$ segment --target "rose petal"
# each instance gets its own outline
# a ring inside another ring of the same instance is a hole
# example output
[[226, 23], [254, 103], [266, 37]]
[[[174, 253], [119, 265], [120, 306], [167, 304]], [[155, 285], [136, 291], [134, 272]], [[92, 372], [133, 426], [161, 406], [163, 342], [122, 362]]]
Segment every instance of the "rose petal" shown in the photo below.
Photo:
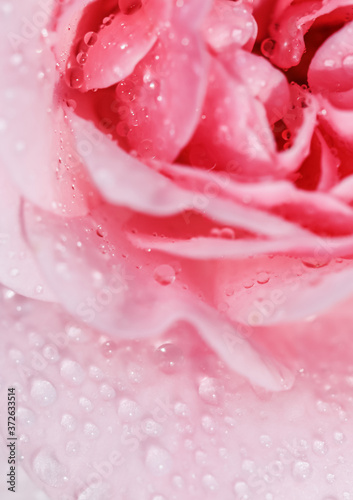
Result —
[[250, 4], [243, 4], [239, 5], [225, 0], [215, 0], [211, 10], [205, 20], [204, 25], [204, 35], [210, 47], [217, 52], [221, 52], [225, 49], [233, 45], [242, 47], [246, 50], [251, 51], [254, 45], [257, 33], [257, 25], [252, 15], [252, 9]]
[[23, 236], [21, 224], [21, 199], [16, 189], [12, 184], [5, 169], [0, 169], [0, 184], [2, 188], [2, 194], [0, 198], [0, 282], [15, 292], [26, 296], [45, 301], [55, 301], [55, 298], [49, 288], [44, 282], [32, 253]]
[[[215, 172], [209, 172], [184, 166], [163, 164], [161, 168], [163, 172], [174, 180], [177, 185], [186, 189], [192, 189], [202, 194], [208, 203], [204, 203], [205, 207], [213, 199], [221, 198], [223, 202], [227, 200], [233, 200], [246, 206], [271, 212], [277, 216], [277, 222], [273, 221], [273, 227], [279, 229], [277, 236], [281, 235], [280, 231], [285, 231], [289, 235], [295, 233], [295, 229], [287, 225], [287, 231], [278, 217], [280, 217], [286, 221], [292, 221], [319, 234], [329, 234], [334, 235], [351, 234], [353, 226], [353, 211], [350, 207], [333, 197], [329, 193], [319, 192], [309, 192], [297, 188], [287, 181], [254, 183], [242, 183], [233, 180], [231, 170], [225, 174], [219, 174]], [[273, 232], [272, 237], [277, 233]], [[264, 234], [261, 230], [260, 234]]]
[[261, 57], [243, 50], [237, 50], [235, 51], [227, 51], [222, 54], [221, 61], [229, 72], [236, 78], [241, 80], [251, 92], [252, 95], [260, 100], [264, 105], [266, 109], [268, 119], [271, 125], [275, 122], [283, 118], [289, 107], [290, 103], [290, 99], [289, 86], [284, 74], [272, 66], [270, 62]]
[[84, 77], [83, 90], [108, 87], [125, 78], [131, 73], [136, 65], [149, 51], [156, 41], [159, 32], [170, 18], [171, 10], [171, 2], [163, 0], [143, 0], [141, 8], [130, 14], [125, 14], [121, 11], [117, 12], [111, 22], [107, 25], [103, 25], [97, 34], [97, 39], [94, 45], [87, 50], [87, 59], [83, 67]]
[[323, 45], [319, 48], [311, 62], [308, 73], [308, 82], [313, 91], [325, 94], [333, 92], [344, 92], [353, 89], [353, 22], [350, 22], [333, 35], [327, 39]]
[[[272, 39], [276, 42], [270, 56], [271, 62], [280, 67], [285, 68], [289, 68], [299, 64], [305, 49], [304, 36], [316, 19], [332, 12], [340, 7], [351, 6], [351, 0], [330, 0], [326, 1], [320, 0], [315, 2], [292, 2], [289, 6], [286, 1], [281, 3], [281, 9], [274, 19], [270, 31]], [[342, 16], [344, 20], [344, 12]]]
[[[54, 88], [56, 79], [55, 68], [55, 61], [49, 46], [39, 29], [29, 19], [39, 19], [48, 22], [52, 7], [48, 10], [43, 7], [39, 9], [36, 1], [28, 1], [25, 6], [13, 6], [17, 13], [2, 9], [0, 16], [4, 42], [1, 46], [1, 62], [3, 75], [0, 86], [2, 98], [1, 127], [0, 125], [2, 163], [6, 168], [22, 194], [28, 199], [48, 210], [74, 214], [81, 214], [87, 212], [87, 187], [84, 179], [81, 184], [82, 173], [81, 166], [64, 156], [71, 151], [61, 152], [60, 147], [68, 141], [65, 131], [65, 119], [64, 114], [53, 101]], [[76, 184], [76, 193], [71, 187]], [[32, 125], [35, 116], [35, 127]], [[62, 135], [64, 131], [64, 143]]]
[[[222, 329], [231, 327], [212, 308], [196, 301], [194, 295], [185, 290], [177, 283], [173, 286], [161, 286], [161, 279], [152, 275], [154, 259], [150, 259], [147, 253], [136, 250], [123, 237], [123, 229], [117, 230], [129, 214], [104, 207], [92, 212], [91, 217], [70, 219], [70, 226], [61, 218], [27, 205], [25, 215], [27, 235], [31, 243], [36, 249], [36, 255], [41, 269], [63, 304], [72, 315], [90, 324], [106, 334], [116, 336], [119, 331], [119, 338], [138, 338], [161, 334], [178, 320], [184, 320], [194, 325], [212, 347], [232, 368], [250, 379], [255, 383], [273, 390], [283, 390], [283, 373], [289, 386], [293, 381], [291, 375], [270, 360], [264, 359], [245, 341], [241, 340], [236, 356], [230, 353], [223, 337], [215, 333]], [[172, 284], [173, 280], [165, 284]]]

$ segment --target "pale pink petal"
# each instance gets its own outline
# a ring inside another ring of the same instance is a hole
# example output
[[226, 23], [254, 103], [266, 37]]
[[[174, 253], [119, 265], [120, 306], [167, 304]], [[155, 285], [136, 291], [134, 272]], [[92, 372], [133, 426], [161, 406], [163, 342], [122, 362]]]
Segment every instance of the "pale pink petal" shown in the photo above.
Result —
[[257, 34], [257, 25], [252, 15], [252, 9], [250, 4], [234, 3], [227, 0], [214, 0], [212, 8], [205, 20], [204, 25], [204, 35], [211, 49], [217, 52], [221, 52], [225, 49], [234, 45], [241, 47], [250, 52], [253, 48]]
[[[207, 207], [211, 200], [221, 198], [223, 202], [227, 200], [232, 200], [237, 204], [243, 204], [250, 213], [255, 208], [271, 212], [277, 216], [277, 222], [272, 222], [274, 231], [271, 236], [281, 235], [281, 231], [285, 231], [288, 235], [296, 233], [288, 225], [286, 230], [280, 218], [294, 222], [317, 233], [337, 235], [350, 234], [353, 229], [353, 212], [351, 207], [333, 197], [329, 193], [308, 191], [296, 188], [293, 184], [286, 181], [274, 182], [269, 181], [260, 183], [243, 183], [235, 181], [232, 177], [231, 167], [227, 173], [208, 172], [184, 166], [163, 164], [161, 168], [163, 172], [174, 180], [177, 185], [186, 189], [193, 189], [205, 200], [204, 205], [208, 214]], [[253, 217], [256, 218], [256, 210]], [[262, 230], [258, 234], [264, 234]]]
[[[183, 320], [194, 325], [202, 336], [231, 368], [246, 376], [256, 384], [275, 390], [283, 390], [283, 370], [269, 359], [262, 359], [245, 340], [239, 343], [239, 355], [231, 355], [223, 337], [218, 335], [219, 330], [233, 328], [211, 307], [198, 301], [192, 293], [183, 287], [183, 282], [176, 279], [176, 273], [167, 261], [157, 260], [146, 252], [134, 249], [124, 236], [123, 223], [129, 216], [128, 211], [116, 210], [106, 207], [93, 211], [91, 217], [70, 219], [70, 225], [61, 218], [27, 205], [25, 215], [27, 235], [36, 253], [41, 270], [64, 306], [76, 318], [89, 324], [106, 334], [122, 339], [144, 338], [163, 333], [176, 321]], [[290, 386], [291, 376], [288, 372], [285, 377]], [[171, 270], [165, 272], [166, 267]]]
[[271, 125], [275, 122], [283, 118], [289, 108], [290, 102], [290, 98], [289, 85], [283, 73], [273, 67], [269, 61], [261, 57], [243, 50], [237, 50], [235, 51], [227, 51], [222, 54], [221, 60], [225, 67], [232, 75], [243, 82], [250, 91], [254, 97], [258, 98], [264, 105], [266, 109], [268, 119]]
[[24, 4], [13, 6], [14, 12], [2, 10], [0, 20], [3, 39], [1, 46], [1, 60], [2, 76], [0, 85], [1, 95], [1, 125], [0, 129], [2, 162], [21, 192], [26, 198], [48, 210], [69, 214], [81, 214], [87, 212], [87, 199], [90, 189], [87, 185], [81, 166], [74, 158], [70, 157], [70, 139], [67, 135], [64, 112], [53, 99], [56, 78], [55, 61], [50, 49], [50, 45], [37, 27], [26, 20], [39, 18], [48, 22], [51, 10], [38, 10], [37, 2], [28, 1]]
[[[235, 226], [257, 234], [263, 234], [274, 237], [282, 236], [286, 234], [300, 234], [300, 230], [294, 226], [278, 218], [249, 207], [245, 207], [233, 201], [218, 199], [218, 194], [222, 187], [222, 179], [215, 178], [212, 184], [208, 184], [203, 192], [194, 192], [192, 184], [182, 186], [178, 186], [171, 180], [154, 169], [142, 163], [137, 159], [126, 153], [102, 133], [94, 129], [93, 125], [77, 117], [71, 116], [71, 122], [75, 132], [78, 145], [86, 138], [90, 139], [91, 147], [84, 156], [84, 161], [96, 185], [106, 200], [116, 205], [121, 205], [146, 214], [164, 216], [180, 213], [186, 210], [193, 210], [201, 213], [223, 225]], [[172, 166], [165, 164], [165, 171], [167, 175]], [[159, 170], [162, 164], [157, 164]]]
[[225, 69], [214, 59], [212, 64], [207, 93], [202, 112], [202, 118], [191, 140], [182, 153], [181, 159], [192, 165], [210, 168], [225, 169], [229, 162], [237, 162], [240, 166], [240, 176], [256, 176], [270, 174], [276, 169], [275, 154], [275, 142], [269, 125], [264, 107], [258, 100], [254, 98], [244, 84], [229, 76]]
[[2, 191], [0, 199], [0, 282], [15, 292], [40, 300], [49, 301], [55, 301], [54, 296], [43, 279], [31, 250], [28, 246], [23, 236], [21, 224], [21, 199], [18, 192], [11, 182], [5, 169], [0, 169], [0, 183]]

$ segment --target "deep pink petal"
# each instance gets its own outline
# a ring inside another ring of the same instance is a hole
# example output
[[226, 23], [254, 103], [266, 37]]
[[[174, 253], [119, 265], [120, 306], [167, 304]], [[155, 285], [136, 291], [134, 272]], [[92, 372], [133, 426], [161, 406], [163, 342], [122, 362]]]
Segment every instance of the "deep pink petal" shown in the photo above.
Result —
[[254, 45], [257, 34], [257, 26], [252, 14], [252, 9], [250, 4], [238, 4], [224, 0], [214, 0], [212, 8], [205, 20], [204, 25], [204, 31], [205, 37], [210, 47], [217, 52], [221, 52], [225, 49], [234, 45], [242, 47], [246, 50], [251, 51]]
[[84, 76], [83, 90], [108, 87], [125, 78], [131, 73], [138, 62], [145, 56], [155, 43], [160, 30], [164, 28], [171, 15], [171, 2], [163, 0], [143, 0], [141, 8], [130, 14], [125, 14], [121, 11], [117, 12], [110, 23], [102, 26], [97, 35], [97, 39], [93, 46], [88, 48], [86, 61], [83, 68]]

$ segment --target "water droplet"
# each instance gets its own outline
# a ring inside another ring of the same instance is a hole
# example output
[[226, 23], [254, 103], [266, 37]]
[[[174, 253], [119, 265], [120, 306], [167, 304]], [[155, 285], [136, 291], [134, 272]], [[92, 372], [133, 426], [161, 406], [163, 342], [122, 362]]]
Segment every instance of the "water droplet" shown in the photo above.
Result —
[[52, 487], [59, 488], [64, 486], [67, 481], [67, 471], [66, 467], [59, 462], [53, 454], [46, 450], [41, 450], [35, 457], [33, 461], [32, 467], [34, 472], [42, 482]]
[[342, 444], [344, 442], [345, 438], [344, 434], [343, 433], [339, 431], [335, 431], [334, 434], [334, 438], [336, 442]]
[[268, 273], [264, 272], [259, 272], [257, 276], [257, 282], [260, 284], [266, 284], [269, 280], [270, 278]]
[[231, 228], [222, 228], [219, 233], [219, 235], [221, 238], [228, 239], [233, 239], [235, 238], [235, 234], [233, 229]]
[[84, 426], [84, 433], [88, 438], [93, 439], [95, 439], [100, 436], [100, 432], [97, 426], [91, 422], [87, 422]]
[[162, 425], [156, 422], [155, 420], [151, 419], [147, 419], [143, 421], [142, 426], [143, 430], [146, 435], [154, 437], [159, 436], [163, 433], [163, 429]]
[[78, 67], [74, 66], [76, 67], [69, 68], [67, 72], [68, 78], [68, 83], [70, 87], [74, 89], [78, 89], [82, 87], [84, 82], [84, 73], [82, 68], [77, 66]]
[[92, 47], [97, 41], [98, 37], [97, 33], [90, 31], [91, 32], [87, 32], [84, 36], [84, 42], [88, 47]]
[[97, 225], [97, 229], [96, 232], [99, 237], [105, 237], [107, 236], [107, 232], [105, 231], [104, 230], [102, 226], [100, 224], [98, 227]]
[[141, 0], [119, 0], [119, 7], [123, 14], [127, 15], [131, 15], [132, 14], [141, 8], [142, 3]]
[[346, 72], [353, 75], [353, 54], [348, 54], [350, 55], [345, 56], [342, 62], [343, 67]]
[[85, 378], [85, 373], [81, 366], [77, 362], [67, 359], [62, 361], [60, 368], [60, 373], [63, 379], [70, 385], [75, 386], [81, 385]]
[[245, 289], [249, 289], [254, 285], [254, 281], [252, 279], [248, 279], [243, 282], [243, 286]]
[[164, 286], [172, 284], [175, 280], [175, 271], [172, 266], [165, 264], [164, 264], [157, 267], [154, 272], [154, 279], [159, 283]]
[[218, 380], [210, 377], [206, 377], [201, 380], [198, 391], [202, 400], [211, 405], [216, 405], [220, 404], [223, 393], [223, 388]]
[[76, 57], [77, 63], [80, 65], [84, 65], [86, 63], [88, 55], [87, 52], [81, 51], [80, 51]]
[[91, 365], [89, 369], [89, 377], [93, 380], [99, 381], [104, 379], [104, 374], [102, 370], [100, 368], [93, 365]]
[[61, 425], [65, 430], [67, 432], [72, 432], [77, 429], [77, 424], [76, 420], [72, 415], [68, 414], [64, 414], [61, 419]]
[[174, 407], [174, 411], [176, 415], [180, 416], [185, 417], [189, 415], [189, 411], [187, 406], [186, 404], [181, 402], [177, 402]]
[[299, 461], [298, 459], [293, 465], [292, 470], [292, 474], [295, 480], [300, 481], [304, 481], [310, 477], [312, 473], [312, 468], [309, 462], [303, 461]]
[[28, 409], [23, 407], [19, 407], [17, 410], [16, 415], [16, 419], [20, 422], [27, 425], [33, 425], [36, 421], [36, 416], [32, 411]]
[[102, 384], [100, 387], [99, 391], [103, 399], [107, 401], [110, 400], [114, 399], [116, 395], [116, 393], [113, 387], [107, 384]]
[[208, 490], [213, 492], [217, 490], [219, 487], [219, 485], [217, 481], [214, 476], [210, 474], [207, 474], [202, 477], [202, 485]]
[[326, 476], [326, 479], [329, 484], [333, 484], [335, 482], [335, 478], [336, 479], [334, 474], [330, 473], [329, 472]]
[[34, 401], [41, 407], [45, 407], [53, 404], [56, 399], [57, 395], [56, 390], [52, 384], [48, 381], [44, 380], [36, 380], [32, 383], [31, 392], [31, 396]]
[[57, 362], [60, 358], [60, 356], [57, 349], [54, 345], [49, 345], [51, 344], [47, 345], [43, 348], [43, 354], [46, 359], [53, 362]]
[[170, 343], [165, 343], [160, 346], [155, 350], [154, 354], [154, 358], [156, 363], [161, 371], [168, 374], [172, 374], [179, 371], [182, 366], [184, 362], [184, 359], [182, 351], [177, 345]]
[[237, 481], [234, 485], [233, 489], [237, 500], [247, 500], [249, 497], [249, 487], [247, 483], [243, 481]]
[[79, 404], [84, 411], [88, 413], [92, 411], [94, 407], [92, 402], [91, 400], [83, 396], [79, 398]]
[[324, 442], [326, 441], [319, 440], [315, 440], [313, 443], [313, 450], [316, 455], [321, 456], [319, 455], [324, 455], [328, 452], [328, 448], [326, 443]]
[[201, 419], [201, 425], [204, 430], [207, 434], [214, 434], [216, 430], [216, 425], [214, 419], [209, 415], [203, 415]]
[[301, 259], [303, 264], [307, 267], [310, 268], [320, 268], [325, 266], [329, 264], [330, 260], [330, 256], [327, 254], [323, 254], [325, 255], [316, 256], [312, 256], [304, 257]]
[[131, 81], [127, 80], [121, 80], [117, 85], [116, 90], [116, 94], [118, 98], [124, 102], [128, 103], [133, 101], [135, 99], [136, 95], [136, 90], [135, 86]]
[[335, 66], [335, 60], [331, 59], [326, 59], [323, 64], [324, 64], [325, 67], [331, 68]]
[[129, 125], [126, 121], [121, 121], [117, 124], [116, 128], [117, 134], [121, 137], [127, 137], [131, 129]]
[[172, 467], [172, 460], [171, 456], [168, 451], [162, 448], [156, 446], [152, 446], [147, 450], [146, 461], [146, 465], [153, 474], [157, 476], [161, 476], [165, 475], [169, 473]]
[[117, 346], [115, 342], [111, 341], [108, 341], [101, 345], [101, 351], [102, 355], [106, 358], [111, 358], [114, 354], [117, 349]]
[[261, 43], [261, 51], [264, 56], [268, 58], [270, 58], [274, 50], [275, 45], [275, 41], [273, 39], [267, 38]]
[[266, 435], [261, 435], [260, 438], [260, 442], [264, 447], [269, 448], [272, 446], [272, 440], [270, 436]]
[[123, 422], [132, 422], [137, 420], [141, 418], [142, 414], [142, 410], [140, 406], [134, 401], [129, 399], [122, 399], [119, 404], [118, 411], [118, 415], [119, 419]]

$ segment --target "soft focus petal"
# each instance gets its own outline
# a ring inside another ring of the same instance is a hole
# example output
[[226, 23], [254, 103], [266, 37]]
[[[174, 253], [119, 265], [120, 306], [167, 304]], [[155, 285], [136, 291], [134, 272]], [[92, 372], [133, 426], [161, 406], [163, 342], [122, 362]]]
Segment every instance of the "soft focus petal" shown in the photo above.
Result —
[[108, 207], [95, 211], [91, 217], [71, 219], [69, 224], [63, 219], [27, 206], [25, 216], [27, 234], [32, 246], [36, 247], [38, 262], [43, 273], [62, 303], [72, 315], [105, 333], [123, 339], [149, 337], [163, 333], [176, 321], [183, 320], [191, 323], [231, 368], [241, 373], [257, 384], [272, 390], [283, 390], [283, 378], [291, 385], [291, 373], [285, 374], [273, 361], [262, 359], [245, 340], [240, 342], [239, 351], [236, 356], [230, 354], [223, 337], [218, 334], [219, 330], [233, 328], [209, 306], [201, 303], [177, 281], [174, 285], [175, 275], [165, 274], [165, 267], [170, 268], [169, 264], [159, 265], [145, 252], [134, 249], [117, 228], [122, 225], [127, 214], [121, 211], [112, 212]]
[[15, 292], [40, 300], [49, 301], [55, 301], [54, 296], [43, 279], [31, 250], [24, 239], [21, 224], [21, 199], [16, 189], [8, 177], [6, 170], [0, 168], [0, 183], [2, 191], [0, 199], [0, 282]]
[[[53, 97], [56, 78], [55, 63], [49, 44], [38, 28], [26, 20], [37, 17], [48, 22], [52, 10], [38, 7], [37, 2], [29, 1], [24, 4], [13, 6], [14, 12], [3, 9], [0, 14], [3, 42], [1, 46], [1, 62], [3, 75], [1, 79], [1, 148], [0, 153], [2, 162], [19, 188], [26, 198], [48, 210], [69, 214], [81, 214], [86, 212], [90, 189], [87, 185], [81, 165], [75, 162], [76, 158], [70, 158], [70, 148], [66, 145], [71, 141], [67, 136], [64, 111], [59, 108]], [[71, 188], [74, 183], [76, 191]]]

